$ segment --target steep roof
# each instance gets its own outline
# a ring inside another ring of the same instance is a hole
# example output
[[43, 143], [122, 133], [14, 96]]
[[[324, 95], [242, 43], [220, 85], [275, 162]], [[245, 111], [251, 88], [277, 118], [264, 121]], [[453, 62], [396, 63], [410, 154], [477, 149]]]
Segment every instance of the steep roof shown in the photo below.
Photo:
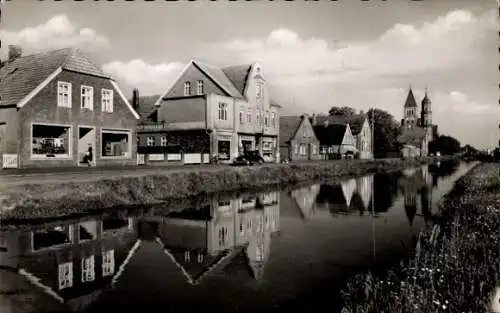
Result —
[[281, 116], [279, 120], [280, 122], [279, 126], [280, 134], [280, 146], [285, 145], [294, 137], [298, 129], [301, 124], [303, 117], [301, 116]]
[[243, 65], [236, 65], [222, 68], [222, 70], [230, 81], [232, 82], [235, 87], [240, 93], [241, 95], [245, 95], [245, 89], [248, 81], [248, 77], [250, 73], [252, 66], [251, 64], [247, 64]]
[[90, 61], [80, 50], [72, 48], [66, 48], [24, 56], [6, 64], [0, 69], [0, 85], [1, 105], [13, 105], [17, 104], [31, 92], [46, 80], [52, 74], [60, 68], [106, 78], [110, 78], [97, 66]]
[[411, 88], [410, 88], [406, 101], [404, 105], [405, 108], [416, 108], [417, 106], [417, 104]]
[[315, 133], [321, 145], [341, 145], [344, 137], [347, 130], [347, 124], [330, 124], [326, 125], [318, 124], [314, 126]]
[[[157, 110], [157, 108], [155, 104], [160, 95], [154, 95], [150, 96], [140, 96], [138, 100], [139, 100], [138, 107], [136, 109], [141, 118], [141, 120], [146, 120], [153, 112]], [[129, 99], [129, 102], [132, 103], [132, 99]]]
[[242, 94], [235, 86], [229, 78], [228, 78], [223, 70], [215, 66], [210, 65], [199, 60], [193, 60], [192, 63], [200, 69], [207, 75], [215, 81], [223, 89], [232, 97], [242, 99], [244, 98]]
[[330, 124], [349, 124], [352, 134], [356, 136], [361, 132], [364, 122], [367, 117], [365, 114], [357, 114], [355, 115], [332, 115], [334, 116], [326, 115], [322, 115], [316, 116], [316, 124], [322, 124], [327, 121]]

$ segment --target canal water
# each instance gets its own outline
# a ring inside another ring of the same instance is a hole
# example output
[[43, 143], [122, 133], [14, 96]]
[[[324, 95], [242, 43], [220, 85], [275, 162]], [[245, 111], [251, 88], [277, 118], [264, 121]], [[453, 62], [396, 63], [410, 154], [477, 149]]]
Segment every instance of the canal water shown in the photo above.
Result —
[[169, 208], [162, 214], [147, 212], [129, 215], [120, 213], [77, 219], [46, 222], [36, 225], [2, 225], [0, 236], [0, 312], [44, 312], [65, 311], [88, 312], [195, 312], [201, 310], [224, 312], [252, 312], [291, 311], [306, 312], [327, 309], [334, 312], [340, 310], [340, 289], [348, 276], [360, 271], [390, 266], [405, 256], [414, 244], [419, 231], [427, 225], [431, 226], [438, 212], [438, 201], [473, 164], [454, 162], [407, 169], [400, 172], [351, 178], [334, 184], [314, 184], [296, 189], [243, 195], [238, 197], [212, 196], [184, 208]]

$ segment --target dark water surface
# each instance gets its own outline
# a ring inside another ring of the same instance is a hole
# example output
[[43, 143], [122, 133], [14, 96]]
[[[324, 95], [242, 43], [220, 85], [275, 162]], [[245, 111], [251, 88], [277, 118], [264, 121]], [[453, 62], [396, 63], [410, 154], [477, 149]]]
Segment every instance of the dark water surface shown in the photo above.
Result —
[[[165, 214], [144, 213], [135, 215], [119, 214], [34, 225], [3, 226], [0, 235], [0, 288], [0, 312], [46, 312], [60, 310], [87, 312], [191, 312], [202, 310], [224, 312], [315, 311], [321, 308], [336, 312], [340, 308], [339, 290], [348, 275], [371, 268], [386, 267], [406, 255], [406, 250], [411, 248], [419, 231], [435, 219], [438, 200], [451, 189], [455, 180], [472, 167], [473, 163], [442, 163], [389, 174], [352, 178], [333, 185], [312, 185], [289, 191], [275, 191], [235, 198], [213, 197], [202, 203], [194, 203], [192, 207]], [[32, 304], [29, 308], [18, 299], [28, 293], [25, 300]]]

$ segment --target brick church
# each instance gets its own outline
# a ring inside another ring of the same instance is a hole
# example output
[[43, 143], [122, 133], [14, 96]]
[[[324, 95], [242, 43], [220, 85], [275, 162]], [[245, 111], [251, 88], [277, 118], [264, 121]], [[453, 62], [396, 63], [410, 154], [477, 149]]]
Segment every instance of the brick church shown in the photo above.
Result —
[[402, 153], [403, 157], [425, 156], [429, 155], [429, 143], [437, 137], [437, 125], [432, 124], [432, 116], [431, 101], [427, 94], [427, 88], [424, 97], [421, 102], [421, 109], [419, 115], [417, 102], [410, 86], [409, 92], [404, 107], [404, 117], [401, 122], [401, 133], [397, 141], [402, 144]]

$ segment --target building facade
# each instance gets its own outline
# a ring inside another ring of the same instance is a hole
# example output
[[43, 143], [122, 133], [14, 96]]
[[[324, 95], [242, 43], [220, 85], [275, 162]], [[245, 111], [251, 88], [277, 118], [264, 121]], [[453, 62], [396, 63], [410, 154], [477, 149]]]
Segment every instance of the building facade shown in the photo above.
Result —
[[[269, 161], [278, 161], [279, 110], [280, 106], [271, 100], [267, 83], [264, 76], [262, 67], [258, 63], [220, 68], [212, 66], [198, 60], [192, 60], [174, 82], [157, 101], [157, 121], [165, 132], [177, 131], [179, 135], [185, 134], [186, 142], [196, 142], [190, 147], [186, 147], [185, 143], [179, 142], [182, 150], [191, 153], [200, 153], [215, 156], [222, 162], [231, 162], [240, 154], [247, 150], [257, 150]], [[193, 131], [198, 138], [193, 141]]]
[[311, 122], [313, 126], [317, 125], [321, 125], [325, 123], [334, 124], [349, 124], [350, 130], [356, 141], [356, 146], [357, 152], [356, 157], [360, 159], [373, 159], [372, 135], [372, 131], [370, 123], [367, 116], [362, 111], [360, 114], [350, 115], [318, 115], [320, 116], [313, 115], [311, 118]]
[[279, 125], [280, 133], [279, 140], [280, 155], [282, 160], [287, 160], [291, 161], [300, 160], [316, 160], [320, 159], [319, 142], [309, 119], [306, 115], [300, 116], [281, 116]]
[[432, 123], [432, 115], [431, 102], [427, 94], [427, 89], [423, 99], [421, 102], [421, 110], [419, 115], [417, 103], [412, 90], [411, 87], [404, 105], [404, 116], [401, 122], [401, 133], [397, 141], [402, 145], [402, 149], [401, 153], [403, 157], [427, 156], [429, 153], [429, 144], [437, 137], [437, 126]]
[[126, 165], [136, 165], [136, 124], [139, 116], [127, 100], [114, 80], [91, 62], [81, 51], [74, 49], [61, 49], [53, 51], [25, 56], [11, 52], [12, 56], [0, 69], [0, 135], [0, 152], [3, 156], [3, 167], [56, 167]]
[[330, 160], [336, 159], [353, 158], [358, 151], [356, 147], [356, 140], [351, 131], [349, 124], [331, 124], [327, 121], [323, 124], [317, 124], [314, 128], [315, 133], [320, 143], [320, 149], [321, 159]]

